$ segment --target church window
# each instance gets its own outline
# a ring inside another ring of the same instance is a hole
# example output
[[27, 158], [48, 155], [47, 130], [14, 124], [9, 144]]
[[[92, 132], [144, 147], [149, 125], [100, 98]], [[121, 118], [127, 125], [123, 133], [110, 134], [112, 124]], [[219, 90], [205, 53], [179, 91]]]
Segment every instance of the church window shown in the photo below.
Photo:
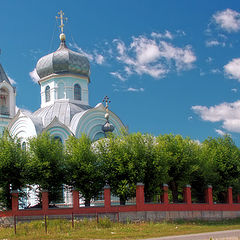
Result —
[[23, 142], [22, 145], [22, 149], [25, 150], [26, 150], [26, 142]]
[[81, 88], [79, 84], [75, 84], [74, 87], [74, 100], [81, 100]]
[[9, 103], [8, 105], [9, 99], [9, 95], [7, 90], [3, 88], [1, 89], [0, 90], [0, 114], [3, 115], [9, 115], [9, 105], [8, 107]]
[[48, 102], [50, 101], [50, 88], [48, 85], [45, 89], [45, 101]]

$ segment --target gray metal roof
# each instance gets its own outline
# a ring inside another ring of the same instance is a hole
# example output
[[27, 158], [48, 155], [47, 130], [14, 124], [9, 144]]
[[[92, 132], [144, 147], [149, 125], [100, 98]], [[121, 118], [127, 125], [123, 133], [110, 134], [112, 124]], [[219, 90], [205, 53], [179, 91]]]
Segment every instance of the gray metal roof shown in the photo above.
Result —
[[0, 82], [6, 81], [7, 82], [11, 85], [10, 81], [9, 80], [1, 64], [0, 65]]
[[83, 75], [89, 77], [90, 73], [90, 65], [88, 59], [83, 55], [77, 52], [75, 52], [71, 50], [66, 46], [65, 41], [62, 41], [58, 49], [54, 52], [40, 58], [36, 66], [37, 73], [41, 79], [42, 78], [48, 76], [54, 73], [71, 73]]
[[49, 125], [55, 117], [57, 117], [59, 121], [66, 125], [66, 126], [70, 127], [70, 123], [72, 119], [75, 114], [93, 108], [88, 105], [77, 104], [70, 102], [67, 100], [58, 100], [60, 101], [55, 101], [52, 105], [42, 108], [39, 109], [32, 114], [32, 117], [37, 118], [41, 117], [40, 118], [42, 119], [43, 127], [45, 127]]

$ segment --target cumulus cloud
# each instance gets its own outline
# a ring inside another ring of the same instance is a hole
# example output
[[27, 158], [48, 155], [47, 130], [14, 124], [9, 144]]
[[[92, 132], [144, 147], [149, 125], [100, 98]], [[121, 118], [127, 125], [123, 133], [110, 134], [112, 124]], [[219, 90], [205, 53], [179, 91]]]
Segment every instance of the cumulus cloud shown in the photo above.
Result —
[[34, 83], [38, 83], [38, 82], [40, 79], [37, 73], [36, 68], [33, 68], [35, 69], [31, 72], [29, 72], [29, 75]]
[[236, 88], [232, 88], [231, 91], [235, 93], [238, 91]]
[[227, 135], [226, 134], [226, 132], [225, 132], [220, 129], [215, 129], [215, 132], [221, 136]]
[[220, 46], [225, 47], [226, 44], [223, 42], [221, 42], [217, 40], [207, 40], [205, 43], [207, 47]]
[[125, 81], [127, 79], [125, 78], [118, 72], [110, 72], [111, 75], [117, 78], [122, 81]]
[[104, 63], [104, 56], [100, 54], [96, 54], [95, 57], [96, 63], [101, 65], [102, 64]]
[[96, 63], [100, 65], [101, 65], [105, 62], [105, 58], [102, 54], [98, 53], [98, 52], [95, 48], [94, 50], [89, 52], [85, 51], [75, 43], [70, 43], [70, 46], [74, 48], [80, 53], [86, 57], [87, 57], [89, 61]]
[[163, 38], [172, 40], [173, 38], [173, 36], [171, 32], [167, 30], [166, 29], [165, 33], [160, 33], [152, 32], [151, 35], [153, 38]]
[[116, 43], [117, 57], [118, 62], [124, 65], [123, 72], [128, 76], [132, 74], [136, 74], [141, 75], [145, 74], [150, 76], [154, 78], [162, 78], [173, 69], [177, 71], [188, 70], [193, 68], [193, 64], [196, 60], [196, 57], [190, 45], [188, 45], [182, 48], [177, 47], [168, 42], [156, 38], [156, 33], [150, 34], [154, 36], [149, 38], [145, 36], [133, 37], [131, 42], [128, 47], [121, 39], [116, 39], [112, 42]]
[[240, 30], [240, 13], [231, 9], [225, 9], [227, 10], [219, 11], [213, 15], [213, 19], [214, 21], [219, 27], [228, 32], [236, 32]]
[[236, 80], [240, 81], [240, 58], [234, 58], [236, 59], [232, 59], [229, 63], [224, 66], [224, 71], [227, 77], [231, 78], [232, 79], [238, 79]]
[[129, 92], [143, 92], [144, 90], [144, 88], [134, 88], [130, 87], [126, 90]]
[[127, 43], [120, 39], [115, 39], [111, 42], [105, 42], [103, 47], [98, 46], [93, 50], [89, 51], [85, 51], [75, 43], [70, 44], [71, 47], [76, 49], [80, 53], [87, 57], [91, 61], [100, 65], [104, 63], [109, 67], [112, 67], [111, 63], [115, 63], [118, 65], [118, 69], [110, 69], [110, 74], [121, 81], [126, 81], [130, 75], [147, 75], [153, 78], [158, 79], [165, 77], [170, 72], [175, 71], [179, 72], [188, 70], [193, 68], [196, 58], [192, 46], [188, 45], [181, 47], [176, 46], [168, 41], [178, 36], [183, 36], [186, 34], [182, 31], [177, 31], [173, 34], [167, 30], [163, 33], [153, 32], [146, 36], [141, 35], [136, 37], [132, 36], [130, 43]]
[[214, 69], [211, 69], [211, 73], [216, 74], [220, 74], [221, 72], [222, 71], [217, 68]]
[[227, 130], [233, 132], [240, 132], [240, 101], [238, 101], [231, 103], [227, 103], [225, 102], [221, 104], [209, 107], [203, 106], [194, 106], [192, 107], [193, 111], [201, 117], [203, 121], [218, 122], [222, 122], [222, 127]]

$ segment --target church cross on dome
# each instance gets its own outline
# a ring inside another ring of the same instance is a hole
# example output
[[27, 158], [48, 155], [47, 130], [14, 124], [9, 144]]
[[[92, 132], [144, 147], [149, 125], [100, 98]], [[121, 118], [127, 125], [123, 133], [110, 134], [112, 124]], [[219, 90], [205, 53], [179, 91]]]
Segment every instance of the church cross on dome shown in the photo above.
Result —
[[104, 103], [105, 101], [105, 109], [108, 114], [108, 112], [109, 103], [111, 103], [111, 101], [109, 99], [109, 97], [105, 96], [103, 100]]
[[65, 16], [64, 18], [64, 13], [61, 9], [59, 13], [58, 11], [59, 18], [57, 15], [56, 18], [56, 19], [60, 19], [61, 25], [58, 27], [61, 29], [61, 33], [63, 33], [64, 21], [64, 20], [67, 21], [68, 20]]

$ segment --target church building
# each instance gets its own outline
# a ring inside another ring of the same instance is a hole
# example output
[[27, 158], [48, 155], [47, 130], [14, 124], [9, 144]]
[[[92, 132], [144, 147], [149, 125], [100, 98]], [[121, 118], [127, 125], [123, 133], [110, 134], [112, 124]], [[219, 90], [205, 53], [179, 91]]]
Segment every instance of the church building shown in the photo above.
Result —
[[89, 105], [88, 93], [88, 85], [90, 82], [90, 63], [86, 56], [71, 50], [67, 47], [65, 34], [63, 32], [63, 14], [61, 10], [60, 14], [61, 24], [60, 45], [57, 50], [39, 59], [36, 65], [36, 70], [39, 77], [39, 83], [41, 90], [41, 107], [33, 113], [25, 110], [19, 109], [17, 113], [15, 112], [16, 106], [16, 90], [11, 84], [1, 65], [0, 66], [0, 131], [7, 127], [12, 136], [16, 136], [21, 139], [22, 145], [25, 145], [28, 139], [36, 136], [44, 131], [50, 133], [50, 135], [64, 143], [69, 136], [72, 135], [78, 138], [83, 133], [87, 134], [93, 141], [105, 136], [106, 132], [110, 131], [119, 134], [124, 125], [117, 115], [108, 110], [108, 99], [106, 96], [104, 99], [106, 106], [99, 102], [94, 108]]

